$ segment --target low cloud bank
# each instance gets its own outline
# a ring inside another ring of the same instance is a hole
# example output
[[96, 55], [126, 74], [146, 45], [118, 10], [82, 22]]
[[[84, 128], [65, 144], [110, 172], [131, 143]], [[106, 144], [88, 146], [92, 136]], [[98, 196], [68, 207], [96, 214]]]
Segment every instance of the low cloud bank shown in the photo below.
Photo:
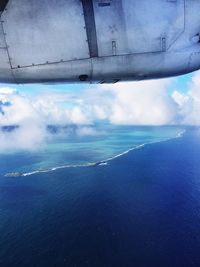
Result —
[[200, 125], [200, 74], [196, 73], [193, 77], [189, 85], [188, 93], [183, 94], [178, 90], [174, 90], [169, 96], [168, 89], [173, 84], [173, 79], [156, 80], [131, 83], [121, 83], [113, 85], [96, 85], [89, 89], [77, 92], [71, 91], [67, 93], [51, 91], [38, 95], [26, 96], [21, 94], [14, 88], [0, 88], [0, 127], [16, 125], [19, 127], [13, 131], [4, 131], [0, 130], [0, 152], [11, 150], [33, 150], [37, 149], [48, 140], [49, 133], [47, 130], [47, 125], [58, 125], [62, 126], [69, 125], [77, 125], [79, 126], [74, 133], [80, 136], [86, 136], [97, 135], [98, 133], [92, 125], [98, 122], [106, 122], [118, 125], [172, 125], [177, 124]]

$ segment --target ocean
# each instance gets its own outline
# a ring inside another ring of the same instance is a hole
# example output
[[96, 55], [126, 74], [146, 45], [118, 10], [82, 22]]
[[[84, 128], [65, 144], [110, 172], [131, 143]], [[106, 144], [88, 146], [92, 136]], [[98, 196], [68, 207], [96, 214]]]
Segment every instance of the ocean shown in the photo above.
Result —
[[50, 130], [52, 137], [39, 150], [30, 152], [24, 151], [6, 152], [0, 154], [0, 267], [63, 267], [114, 267], [200, 267], [200, 129], [195, 127], [144, 127], [99, 125], [95, 127], [87, 127], [79, 129], [70, 128], [59, 130], [51, 125]]

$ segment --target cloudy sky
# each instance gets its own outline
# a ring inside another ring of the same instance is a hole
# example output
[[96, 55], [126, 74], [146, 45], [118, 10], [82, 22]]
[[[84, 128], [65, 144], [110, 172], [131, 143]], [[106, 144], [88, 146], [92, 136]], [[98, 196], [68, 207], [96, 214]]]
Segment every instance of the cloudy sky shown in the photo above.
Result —
[[25, 148], [32, 147], [34, 139], [34, 147], [44, 139], [45, 126], [50, 124], [63, 125], [71, 124], [84, 125], [91, 125], [97, 122], [107, 122], [118, 125], [200, 125], [200, 72], [199, 72], [175, 78], [138, 82], [120, 83], [112, 85], [51, 85], [23, 85], [19, 86], [13, 85], [0, 85], [0, 127], [11, 125], [19, 125], [20, 127], [16, 133], [6, 134], [0, 131], [0, 149], [5, 149], [9, 147], [17, 146], [18, 140], [24, 139], [23, 146]]

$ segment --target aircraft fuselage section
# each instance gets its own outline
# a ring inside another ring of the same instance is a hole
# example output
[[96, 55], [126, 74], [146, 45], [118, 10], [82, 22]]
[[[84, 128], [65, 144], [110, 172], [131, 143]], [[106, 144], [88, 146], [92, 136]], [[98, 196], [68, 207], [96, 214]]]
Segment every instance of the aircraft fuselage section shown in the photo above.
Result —
[[4, 2], [1, 8], [0, 46], [0, 82], [17, 83], [46, 83], [69, 82], [111, 82], [160, 78], [184, 74], [200, 68], [200, 0], [194, 0], [81, 0], [73, 0], [69, 1], [63, 0], [10, 0]]

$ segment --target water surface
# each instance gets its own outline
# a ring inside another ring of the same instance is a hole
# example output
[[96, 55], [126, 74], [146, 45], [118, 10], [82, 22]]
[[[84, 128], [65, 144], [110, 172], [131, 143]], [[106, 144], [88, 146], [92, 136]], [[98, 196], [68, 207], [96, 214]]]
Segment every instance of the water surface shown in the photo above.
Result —
[[[132, 151], [110, 161], [105, 165], [99, 165], [84, 167], [59, 169], [49, 173], [39, 173], [24, 177], [0, 177], [0, 264], [4, 267], [26, 267], [53, 267], [57, 266], [80, 267], [124, 266], [129, 267], [200, 267], [200, 180], [200, 131], [196, 128], [189, 128], [181, 138], [174, 138], [164, 142], [153, 143]], [[148, 142], [156, 137], [149, 128]], [[126, 136], [133, 135], [128, 129]], [[4, 165], [6, 171], [10, 170], [9, 162], [6, 169]], [[22, 161], [16, 158], [16, 165]], [[162, 133], [166, 132], [165, 126]], [[122, 131], [124, 135], [125, 127]], [[109, 142], [105, 140], [100, 142]]]

